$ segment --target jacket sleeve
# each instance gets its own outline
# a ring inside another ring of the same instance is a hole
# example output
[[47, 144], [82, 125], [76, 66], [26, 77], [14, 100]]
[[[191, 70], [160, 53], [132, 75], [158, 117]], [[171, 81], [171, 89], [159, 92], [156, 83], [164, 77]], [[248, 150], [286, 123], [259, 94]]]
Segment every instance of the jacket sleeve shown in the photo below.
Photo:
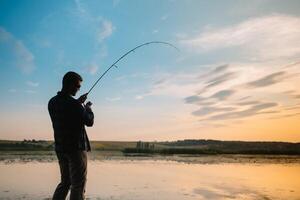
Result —
[[74, 111], [73, 109], [74, 116], [71, 116], [74, 118], [74, 122], [77, 122], [79, 124], [83, 124], [90, 127], [93, 126], [94, 120], [94, 115], [90, 107], [83, 106], [83, 105], [76, 100], [74, 100]]
[[84, 110], [83, 116], [84, 124], [89, 127], [93, 126], [94, 120], [94, 115], [90, 107], [85, 107]]

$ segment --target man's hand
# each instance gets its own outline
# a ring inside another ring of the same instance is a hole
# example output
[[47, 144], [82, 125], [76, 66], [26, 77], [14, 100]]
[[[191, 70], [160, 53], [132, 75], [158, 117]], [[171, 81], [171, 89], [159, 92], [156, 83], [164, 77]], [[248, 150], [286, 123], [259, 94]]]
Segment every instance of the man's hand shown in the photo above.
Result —
[[92, 104], [89, 100], [86, 104], [86, 106], [91, 107], [92, 105]]
[[85, 105], [85, 107], [86, 109], [91, 111], [91, 108], [92, 104], [89, 100]]
[[78, 101], [82, 104], [86, 101], [88, 93], [86, 93], [82, 95], [78, 98]]

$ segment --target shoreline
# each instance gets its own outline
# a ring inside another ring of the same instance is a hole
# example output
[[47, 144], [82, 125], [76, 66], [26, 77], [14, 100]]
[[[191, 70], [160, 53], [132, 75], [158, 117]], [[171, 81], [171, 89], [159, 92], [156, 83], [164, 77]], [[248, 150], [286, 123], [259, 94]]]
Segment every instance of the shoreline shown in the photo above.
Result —
[[[163, 155], [152, 154], [146, 155], [144, 154], [126, 155], [119, 151], [93, 151], [88, 153], [88, 157], [89, 161], [128, 161], [132, 162], [147, 161], [172, 161], [181, 163], [192, 164], [225, 164], [229, 163], [254, 164], [300, 164], [300, 155], [266, 155], [260, 154], [256, 155], [250, 154], [216, 154], [212, 155], [206, 154], [193, 155], [185, 154]], [[54, 151], [14, 151], [6, 152], [0, 151], [0, 163], [11, 164], [15, 163], [46, 162], [57, 162], [56, 155]]]

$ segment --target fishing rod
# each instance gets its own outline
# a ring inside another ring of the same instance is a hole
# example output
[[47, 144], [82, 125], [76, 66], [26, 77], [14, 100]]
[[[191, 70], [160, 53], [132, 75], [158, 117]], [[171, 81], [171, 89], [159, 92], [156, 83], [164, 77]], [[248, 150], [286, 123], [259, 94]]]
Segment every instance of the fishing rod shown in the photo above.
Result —
[[147, 45], [154, 44], [162, 44], [167, 45], [171, 47], [177, 49], [175, 50], [179, 51], [179, 49], [170, 43], [161, 41], [150, 41], [152, 42], [147, 42], [137, 46], [134, 48], [130, 50], [124, 54], [119, 58], [104, 72], [97, 80], [86, 94], [86, 96], [88, 95], [97, 84], [102, 78], [112, 67], [116, 67], [117, 69], [117, 65], [116, 64], [125, 57], [129, 54], [133, 52], [137, 49]]

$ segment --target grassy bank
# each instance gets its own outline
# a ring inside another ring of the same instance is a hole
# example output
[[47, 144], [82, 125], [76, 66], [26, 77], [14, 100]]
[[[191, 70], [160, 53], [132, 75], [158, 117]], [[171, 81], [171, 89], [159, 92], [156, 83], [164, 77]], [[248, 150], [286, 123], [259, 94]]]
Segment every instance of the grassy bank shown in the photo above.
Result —
[[[257, 142], [235, 141], [204, 140], [178, 140], [180, 141], [164, 142], [158, 142], [114, 141], [91, 141], [91, 146], [93, 151], [111, 151], [122, 152], [126, 154], [140, 153], [145, 154], [160, 154], [164, 155], [181, 154], [252, 154], [285, 155], [300, 155], [300, 143], [276, 142]], [[0, 140], [0, 151], [54, 151], [54, 141], [34, 140], [12, 141], [4, 140]]]

